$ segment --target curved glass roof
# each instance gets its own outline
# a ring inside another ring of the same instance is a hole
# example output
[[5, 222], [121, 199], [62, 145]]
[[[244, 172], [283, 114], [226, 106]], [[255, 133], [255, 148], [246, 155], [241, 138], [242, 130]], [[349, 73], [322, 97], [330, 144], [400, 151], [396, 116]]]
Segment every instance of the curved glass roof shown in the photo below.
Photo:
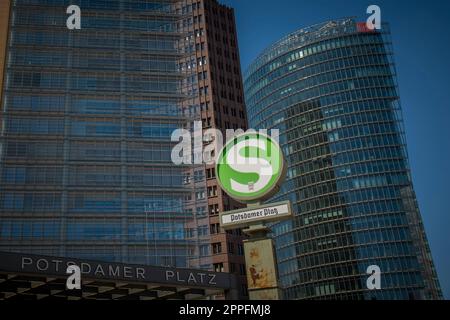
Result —
[[335, 20], [332, 20], [306, 27], [298, 30], [284, 37], [267, 48], [260, 54], [244, 73], [244, 78], [246, 78], [265, 64], [277, 57], [286, 53], [294, 49], [316, 41], [320, 39], [341, 34], [356, 32], [356, 26], [355, 17], [348, 17]]

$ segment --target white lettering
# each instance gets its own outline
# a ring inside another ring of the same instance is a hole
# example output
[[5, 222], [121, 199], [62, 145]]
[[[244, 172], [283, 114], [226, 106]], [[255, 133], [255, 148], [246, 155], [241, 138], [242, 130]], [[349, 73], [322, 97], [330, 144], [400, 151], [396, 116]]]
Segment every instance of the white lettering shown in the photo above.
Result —
[[143, 268], [138, 268], [140, 267], [136, 268], [136, 277], [139, 278], [145, 279], [145, 269]]
[[79, 267], [75, 265], [69, 265], [66, 271], [67, 274], [71, 274], [68, 278], [66, 282], [66, 288], [69, 290], [73, 290], [75, 289], [80, 290], [81, 288], [81, 271]]
[[112, 276], [119, 277], [120, 275], [120, 269], [117, 265], [114, 269], [110, 264], [108, 268], [109, 272], [109, 275]]
[[87, 274], [89, 274], [91, 271], [91, 266], [89, 264], [85, 263], [81, 263], [81, 272]]
[[366, 25], [369, 30], [380, 30], [381, 28], [381, 10], [379, 6], [375, 5], [370, 5], [367, 9], [367, 14], [372, 14], [367, 20]]
[[191, 137], [190, 132], [184, 129], [176, 129], [172, 134], [171, 138], [171, 142], [180, 141], [179, 143], [172, 148], [171, 157], [172, 161], [175, 165], [188, 164], [192, 164], [192, 159], [191, 152], [192, 154]]
[[131, 267], [124, 267], [124, 277], [127, 278], [131, 278], [132, 276], [131, 271], [132, 273]]
[[[43, 259], [39, 259], [36, 264], [38, 270], [40, 271], [44, 271], [48, 269], [49, 265], [47, 260]], [[43, 265], [44, 267], [41, 266]]]
[[366, 273], [370, 275], [366, 283], [368, 289], [371, 290], [377, 290], [381, 289], [381, 270], [379, 266], [375, 265], [370, 265], [367, 269]]
[[81, 11], [79, 6], [75, 5], [71, 5], [67, 8], [66, 13], [72, 15], [67, 18], [66, 25], [69, 30], [71, 30], [77, 29], [77, 30], [81, 29]]
[[33, 260], [30, 258], [26, 257], [22, 257], [22, 267], [20, 268], [24, 269], [26, 265], [28, 265], [32, 264]]
[[217, 275], [212, 274], [208, 275], [210, 276], [209, 284], [214, 285], [216, 285], [217, 284], [215, 280], [216, 276]]
[[168, 280], [174, 277], [175, 275], [176, 274], [172, 271], [168, 270], [167, 272], [166, 270], [166, 280]]
[[52, 261], [55, 265], [55, 271], [58, 272], [59, 272], [59, 265], [63, 262], [60, 260], [52, 260], [51, 263]]
[[97, 267], [94, 273], [95, 275], [102, 274], [100, 275], [105, 276], [105, 273], [102, 266], [100, 265], [101, 264], [97, 265]]
[[197, 281], [193, 273], [191, 273], [189, 274], [188, 283], [192, 282], [197, 283]]

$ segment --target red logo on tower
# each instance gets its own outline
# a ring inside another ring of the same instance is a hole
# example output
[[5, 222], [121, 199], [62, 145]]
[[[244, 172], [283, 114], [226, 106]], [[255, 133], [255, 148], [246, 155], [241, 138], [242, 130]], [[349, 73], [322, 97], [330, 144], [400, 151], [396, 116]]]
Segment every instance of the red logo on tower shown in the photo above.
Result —
[[368, 27], [366, 22], [358, 22], [357, 25], [357, 32], [366, 33], [372, 33], [377, 31], [374, 28], [373, 30], [369, 28]]

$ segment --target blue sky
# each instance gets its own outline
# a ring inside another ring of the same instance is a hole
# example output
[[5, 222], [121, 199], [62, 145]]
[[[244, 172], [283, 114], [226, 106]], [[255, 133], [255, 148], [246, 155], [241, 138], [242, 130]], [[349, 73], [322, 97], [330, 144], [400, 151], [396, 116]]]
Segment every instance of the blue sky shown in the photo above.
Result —
[[373, 3], [381, 7], [382, 20], [390, 23], [392, 35], [411, 166], [414, 185], [432, 252], [442, 287], [446, 298], [450, 300], [450, 185], [450, 141], [450, 83], [448, 77], [450, 73], [450, 29], [447, 24], [450, 19], [450, 1], [444, 0], [415, 1], [397, 0], [382, 1], [346, 0], [219, 0], [220, 2], [235, 8], [242, 66], [244, 70], [261, 51], [283, 36], [302, 27], [339, 17], [357, 16], [364, 22], [368, 16], [365, 9]]

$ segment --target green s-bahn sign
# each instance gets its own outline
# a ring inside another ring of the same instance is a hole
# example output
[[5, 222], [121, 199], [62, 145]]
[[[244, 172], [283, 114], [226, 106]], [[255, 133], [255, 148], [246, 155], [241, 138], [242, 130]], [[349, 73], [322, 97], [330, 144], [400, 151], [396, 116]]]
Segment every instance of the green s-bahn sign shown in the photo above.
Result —
[[[244, 247], [249, 295], [251, 300], [270, 299], [279, 299], [281, 295], [278, 284], [276, 262], [273, 241], [266, 237], [270, 229], [263, 223], [279, 221], [292, 218], [293, 212], [289, 201], [261, 205], [260, 202], [268, 199], [278, 191], [286, 175], [286, 166], [282, 151], [278, 143], [273, 138], [261, 133], [253, 132], [248, 132], [230, 139], [218, 154], [216, 166], [216, 175], [219, 184], [228, 195], [237, 200], [248, 203], [246, 208], [220, 213], [220, 226], [225, 230], [245, 228], [244, 232], [249, 235], [249, 239], [244, 242]], [[261, 278], [265, 278], [264, 283], [257, 281]]]
[[218, 155], [216, 166], [216, 173], [219, 184], [228, 195], [237, 200], [244, 202], [256, 202], [266, 200], [275, 194], [279, 189], [286, 176], [286, 166], [283, 154], [279, 145], [274, 139], [267, 135], [255, 132], [240, 134], [227, 142]]

